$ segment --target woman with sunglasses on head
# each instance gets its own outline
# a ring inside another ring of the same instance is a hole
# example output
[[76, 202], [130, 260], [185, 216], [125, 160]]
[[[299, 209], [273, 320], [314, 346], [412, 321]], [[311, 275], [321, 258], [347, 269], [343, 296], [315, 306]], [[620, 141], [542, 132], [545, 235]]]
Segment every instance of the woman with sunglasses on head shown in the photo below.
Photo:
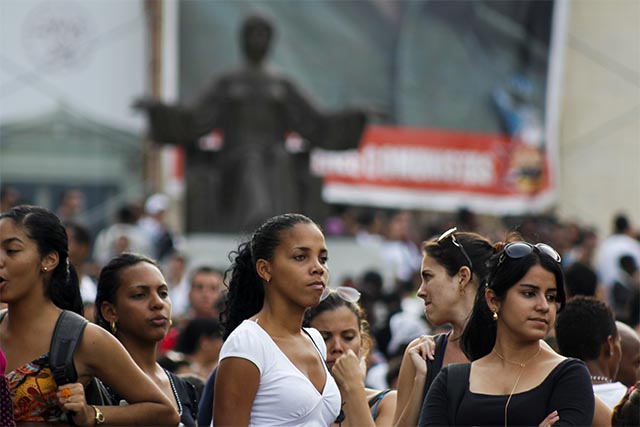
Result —
[[[130, 253], [122, 253], [112, 259], [101, 269], [97, 285], [97, 294], [95, 302], [95, 313], [96, 323], [117, 338], [150, 380], [157, 386], [172, 403], [180, 418], [180, 426], [196, 426], [198, 397], [194, 386], [163, 368], [157, 362], [158, 356], [157, 351], [158, 345], [166, 336], [171, 326], [171, 303], [168, 286], [158, 264], [146, 256]], [[112, 400], [117, 403], [127, 399], [117, 393], [113, 393]]]
[[[21, 205], [0, 214], [0, 300], [9, 306], [0, 323], [0, 342], [7, 359], [7, 376], [13, 399], [15, 420], [19, 423], [73, 424], [78, 425], [178, 425], [178, 415], [167, 398], [144, 374], [117, 340], [101, 328], [90, 323], [84, 326], [78, 344], [73, 353], [73, 374], [65, 373], [67, 377], [77, 377], [76, 383], [56, 384], [50, 358], [50, 345], [57, 327], [62, 324], [61, 319], [78, 318], [82, 308], [78, 281], [68, 260], [68, 241], [65, 229], [58, 218], [50, 211], [41, 207]], [[84, 388], [97, 377], [130, 401], [130, 406], [95, 406], [87, 403]], [[60, 343], [59, 348], [70, 344]]]
[[423, 243], [421, 272], [422, 282], [416, 294], [425, 301], [425, 313], [430, 323], [435, 326], [451, 324], [452, 328], [448, 333], [431, 336], [422, 336], [412, 341], [405, 351], [402, 362], [398, 382], [398, 397], [394, 424], [402, 426], [415, 426], [428, 389], [441, 368], [451, 363], [468, 362], [460, 347], [460, 337], [473, 306], [479, 287], [485, 282], [488, 271], [485, 263], [495, 252], [493, 245], [485, 238], [478, 234], [467, 232], [458, 232], [456, 227], [446, 231], [438, 238]]
[[326, 348], [320, 332], [311, 328], [301, 328], [305, 310], [318, 304], [328, 282], [328, 252], [322, 232], [314, 222], [301, 214], [285, 214], [269, 219], [255, 231], [250, 241], [239, 245], [231, 266], [227, 305], [222, 314], [225, 341], [221, 350], [215, 381], [213, 404], [213, 423], [217, 426], [273, 426], [277, 425], [328, 426], [338, 417], [341, 407], [341, 400], [338, 388], [325, 363]]
[[556, 314], [565, 304], [564, 279], [560, 263], [560, 254], [544, 243], [532, 244], [518, 240], [507, 244], [489, 260], [489, 277], [483, 292], [479, 292], [470, 318], [462, 334], [462, 347], [471, 363], [449, 365], [440, 372], [429, 391], [419, 422], [419, 426], [469, 425], [482, 426], [510, 425], [525, 426], [577, 425], [586, 426], [591, 424], [594, 411], [594, 398], [588, 371], [582, 360], [563, 358], [542, 341], [554, 325]]
[[358, 302], [360, 294], [356, 289], [349, 287], [339, 287], [334, 289], [327, 288], [326, 297], [316, 306], [308, 310], [305, 315], [304, 325], [317, 329], [322, 336], [327, 347], [327, 356], [326, 361], [337, 383], [341, 393], [345, 418], [342, 422], [342, 426], [391, 426], [395, 409], [396, 392], [390, 389], [384, 390], [365, 388], [366, 363], [365, 359], [372, 343], [365, 314]]

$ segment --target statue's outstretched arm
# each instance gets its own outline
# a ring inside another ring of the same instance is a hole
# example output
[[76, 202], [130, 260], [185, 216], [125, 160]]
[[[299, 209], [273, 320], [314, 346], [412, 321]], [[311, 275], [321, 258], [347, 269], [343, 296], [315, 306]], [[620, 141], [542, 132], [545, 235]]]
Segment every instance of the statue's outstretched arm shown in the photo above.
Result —
[[199, 100], [192, 106], [188, 107], [179, 105], [169, 105], [157, 100], [145, 97], [137, 99], [132, 105], [135, 109], [144, 111], [148, 118], [150, 138], [157, 143], [186, 145], [191, 143], [215, 128], [219, 119], [219, 85], [214, 84], [212, 88]]
[[290, 128], [301, 135], [315, 146], [330, 149], [342, 149], [357, 148], [367, 121], [365, 111], [355, 109], [336, 112], [323, 112], [314, 106], [308, 98], [303, 95], [292, 84], [288, 82], [288, 119]]

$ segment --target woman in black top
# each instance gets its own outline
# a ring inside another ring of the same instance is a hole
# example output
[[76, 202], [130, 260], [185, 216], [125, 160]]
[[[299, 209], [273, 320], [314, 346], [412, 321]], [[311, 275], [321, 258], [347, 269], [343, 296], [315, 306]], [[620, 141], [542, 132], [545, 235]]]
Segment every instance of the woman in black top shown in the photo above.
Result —
[[462, 336], [462, 348], [472, 364], [456, 364], [443, 368], [429, 390], [419, 421], [420, 426], [466, 425], [483, 426], [511, 425], [530, 426], [591, 425], [594, 411], [594, 397], [588, 371], [582, 361], [566, 358], [555, 353], [543, 340], [554, 324], [557, 312], [565, 305], [564, 280], [560, 264], [560, 255], [548, 245], [516, 241], [508, 244], [489, 260], [490, 273], [484, 292], [480, 292]]
[[[101, 271], [98, 281], [95, 313], [97, 323], [110, 332], [120, 341], [143, 371], [164, 393], [173, 403], [180, 416], [181, 426], [196, 426], [198, 400], [195, 389], [192, 385], [162, 368], [157, 362], [156, 346], [166, 335], [171, 325], [171, 301], [169, 297], [168, 286], [158, 266], [153, 260], [138, 254], [123, 253], [110, 261]], [[114, 395], [115, 402], [119, 402], [121, 397]]]
[[417, 294], [425, 303], [425, 313], [430, 323], [435, 326], [450, 324], [454, 327], [449, 333], [435, 336], [422, 336], [411, 342], [404, 353], [398, 381], [398, 395], [394, 424], [413, 426], [417, 424], [424, 398], [432, 382], [442, 367], [452, 363], [469, 361], [460, 348], [460, 337], [473, 305], [478, 289], [485, 281], [487, 274], [485, 263], [496, 251], [491, 243], [479, 234], [467, 232], [458, 232], [455, 227], [443, 233], [439, 238], [425, 242], [422, 249], [423, 255], [421, 270], [422, 282]]

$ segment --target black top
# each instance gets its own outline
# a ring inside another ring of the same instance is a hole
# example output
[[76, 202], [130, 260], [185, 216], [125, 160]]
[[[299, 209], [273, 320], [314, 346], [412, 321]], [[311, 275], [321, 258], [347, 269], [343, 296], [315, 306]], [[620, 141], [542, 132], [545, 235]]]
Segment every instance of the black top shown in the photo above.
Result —
[[[542, 383], [530, 390], [513, 395], [509, 404], [507, 424], [511, 426], [536, 426], [552, 411], [557, 410], [560, 418], [553, 426], [589, 426], [592, 422], [594, 410], [594, 396], [588, 370], [581, 360], [568, 358], [556, 366]], [[428, 392], [420, 422], [420, 426], [500, 426], [504, 425], [504, 409], [509, 395], [489, 395], [474, 393], [469, 390], [469, 379], [467, 374], [464, 394], [457, 410], [455, 420], [449, 420], [448, 413], [447, 379], [449, 367], [445, 367], [441, 371]]]
[[[199, 401], [195, 387], [185, 380], [164, 369], [170, 381], [171, 386], [179, 408], [181, 409], [180, 416], [180, 426], [197, 426], [197, 419], [198, 401]], [[113, 400], [117, 404], [122, 401], [121, 397], [110, 388], [109, 391]]]
[[435, 346], [434, 359], [433, 361], [428, 358], [424, 359], [427, 366], [427, 374], [423, 394], [423, 399], [426, 397], [427, 393], [433, 382], [442, 368], [445, 353], [448, 343], [448, 339], [452, 331], [448, 331], [450, 332], [435, 335], [434, 338]]
[[198, 411], [198, 426], [207, 426], [211, 424], [213, 413], [213, 403], [214, 391], [215, 379], [217, 371], [217, 366], [212, 372], [209, 377], [206, 383], [201, 397], [199, 406]]
[[182, 407], [182, 412], [179, 418], [183, 426], [197, 426], [197, 420], [198, 400], [196, 391], [194, 386], [185, 380], [167, 371], [166, 371], [175, 388], [176, 399], [179, 399]]

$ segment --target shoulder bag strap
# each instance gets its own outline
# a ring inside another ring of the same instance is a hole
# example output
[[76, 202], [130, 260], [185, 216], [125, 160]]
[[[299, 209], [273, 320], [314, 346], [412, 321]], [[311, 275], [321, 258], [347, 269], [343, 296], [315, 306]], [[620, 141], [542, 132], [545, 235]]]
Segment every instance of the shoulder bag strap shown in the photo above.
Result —
[[377, 419], [377, 410], [380, 403], [383, 399], [392, 389], [386, 389], [373, 396], [368, 402], [368, 406], [373, 410], [371, 411], [373, 420]]
[[456, 415], [465, 391], [468, 387], [471, 363], [456, 363], [448, 365], [447, 388], [447, 396], [449, 416], [449, 425], [453, 426], [456, 425]]

